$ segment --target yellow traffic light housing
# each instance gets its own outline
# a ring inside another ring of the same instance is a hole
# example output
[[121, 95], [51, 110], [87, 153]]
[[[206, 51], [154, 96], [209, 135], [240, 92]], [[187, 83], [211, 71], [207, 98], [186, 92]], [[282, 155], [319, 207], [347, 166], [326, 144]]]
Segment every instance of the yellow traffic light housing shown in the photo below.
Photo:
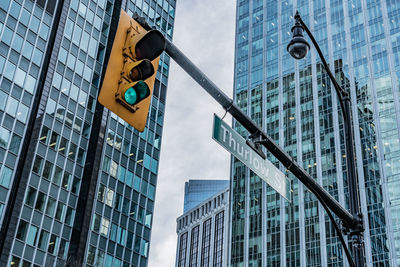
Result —
[[164, 51], [165, 45], [165, 40], [163, 34], [156, 30], [146, 30], [126, 13], [121, 11], [120, 19], [106, 71], [102, 87], [98, 99], [100, 103], [125, 121], [139, 131], [144, 131], [148, 115], [151, 98], [158, 66], [160, 54]]

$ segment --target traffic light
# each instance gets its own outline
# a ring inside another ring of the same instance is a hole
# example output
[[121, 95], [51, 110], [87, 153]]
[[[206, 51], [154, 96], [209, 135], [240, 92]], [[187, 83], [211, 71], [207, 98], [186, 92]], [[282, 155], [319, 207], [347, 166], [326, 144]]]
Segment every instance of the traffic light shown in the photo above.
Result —
[[163, 34], [156, 30], [146, 30], [126, 13], [122, 10], [120, 19], [106, 71], [102, 87], [98, 99], [100, 103], [125, 121], [139, 131], [144, 131], [147, 119], [153, 89], [160, 55], [164, 51], [165, 45], [165, 40]]

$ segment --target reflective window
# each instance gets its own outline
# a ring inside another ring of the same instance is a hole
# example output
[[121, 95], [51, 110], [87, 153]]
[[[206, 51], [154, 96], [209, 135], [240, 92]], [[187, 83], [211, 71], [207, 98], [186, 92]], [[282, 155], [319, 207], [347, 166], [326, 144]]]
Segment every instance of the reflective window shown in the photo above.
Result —
[[66, 138], [62, 137], [60, 143], [58, 151], [60, 153], [63, 155], [65, 155], [66, 154], [68, 141]]
[[137, 176], [135, 174], [134, 178], [135, 176], [134, 181], [134, 189], [139, 192], [140, 188], [140, 181], [141, 179]]
[[67, 172], [64, 172], [64, 174], [62, 182], [62, 187], [66, 190], [70, 189], [69, 188], [70, 182], [72, 175]]
[[42, 53], [39, 49], [35, 48], [34, 49], [34, 53], [32, 59], [32, 60], [36, 65], [40, 66], [41, 64], [42, 59], [43, 55], [43, 51]]
[[63, 170], [60, 167], [56, 166], [52, 182], [58, 185], [60, 185], [61, 181], [62, 174]]
[[21, 141], [22, 138], [19, 136], [15, 134], [14, 133], [11, 139], [10, 146], [10, 148], [9, 146], [10, 151], [16, 154], [18, 154]]
[[24, 123], [26, 123], [26, 122], [28, 115], [29, 110], [28, 107], [21, 103], [19, 103], [18, 109], [17, 111], [16, 118], [20, 121]]
[[108, 235], [110, 221], [108, 219], [104, 218], [103, 217], [101, 221], [101, 225], [100, 234], [101, 234], [107, 237]]
[[65, 221], [64, 221], [66, 225], [72, 226], [72, 224], [74, 216], [75, 210], [70, 207], [68, 207], [67, 210], [65, 218]]
[[14, 79], [14, 83], [15, 83], [21, 87], [25, 86], [24, 85], [25, 78], [26, 76], [26, 72], [21, 69], [18, 67], [17, 66], [15, 73]]
[[28, 233], [26, 240], [26, 242], [28, 245], [35, 246], [36, 240], [37, 240], [38, 232], [38, 228], [36, 226], [30, 225]]
[[44, 193], [40, 192], [39, 191], [38, 196], [36, 200], [35, 209], [36, 209], [42, 212], [44, 211], [46, 195]]
[[110, 206], [111, 208], [112, 206], [114, 195], [114, 191], [111, 189], [106, 188], [105, 201], [104, 201], [106, 205]]
[[133, 175], [133, 173], [128, 170], [126, 173], [126, 184], [131, 187], [132, 187]]
[[63, 203], [59, 202], [58, 201], [56, 212], [55, 218], [59, 221], [62, 221], [62, 217], [63, 219], [65, 205]]
[[125, 182], [125, 175], [126, 169], [124, 167], [120, 166], [119, 167], [118, 176], [118, 180], [122, 181], [120, 182]]
[[26, 204], [30, 206], [33, 207], [35, 200], [37, 190], [31, 187], [29, 187], [25, 201], [25, 205]]
[[38, 243], [38, 248], [44, 251], [45, 250], [46, 250], [48, 242], [49, 236], [49, 232], [45, 231], [46, 230], [41, 230], [41, 231]]
[[8, 188], [10, 184], [13, 172], [13, 170], [5, 166], [3, 166], [2, 172], [0, 178], [0, 185], [4, 186], [4, 187]]
[[49, 242], [47, 251], [52, 254], [55, 254], [57, 252], [56, 249], [58, 245], [58, 239], [59, 239], [56, 235], [52, 234], [50, 240], [50, 242]]
[[49, 147], [53, 149], [57, 149], [57, 145], [59, 140], [59, 136], [56, 132], [52, 132], [51, 138], [50, 141]]
[[52, 172], [53, 166], [53, 164], [49, 161], [47, 159], [44, 165], [42, 176], [43, 178], [48, 179], [49, 179]]
[[17, 232], [16, 237], [18, 239], [23, 241], [25, 240], [28, 228], [28, 223], [22, 220], [20, 220], [20, 221]]
[[142, 238], [141, 243], [140, 254], [145, 257], [149, 256], [148, 255], [149, 242], [147, 240], [143, 239]]
[[149, 198], [150, 199], [154, 201], [155, 193], [155, 187], [153, 185], [149, 184], [148, 188], [148, 192], [147, 195]]
[[49, 139], [50, 132], [49, 128], [48, 128], [45, 126], [43, 126], [42, 131], [40, 135], [40, 138], [39, 139], [42, 143], [47, 144]]
[[33, 172], [34, 172], [40, 175], [41, 173], [43, 161], [43, 158], [37, 155], [34, 162], [33, 169], [32, 168]]
[[71, 143], [69, 147], [68, 158], [72, 160], [75, 160], [77, 147], [74, 143]]
[[[7, 102], [7, 99], [8, 95], [1, 90], [0, 91], [0, 109], [3, 110], [5, 109], [5, 106]], [[1, 66], [1, 61], [0, 64]], [[1, 73], [1, 68], [0, 71]]]
[[73, 23], [68, 17], [65, 27], [64, 35], [70, 39], [71, 39], [73, 30]]
[[7, 148], [9, 141], [10, 135], [10, 131], [0, 126], [0, 147]]
[[29, 60], [30, 60], [33, 52], [33, 45], [28, 42], [25, 42], [24, 45], [22, 52], [22, 55], [28, 59]]
[[56, 205], [57, 201], [54, 199], [50, 197], [49, 198], [47, 204], [46, 210], [46, 214], [50, 216], [51, 217], [55, 216], [54, 215], [54, 213], [56, 209]]
[[18, 101], [12, 97], [9, 97], [7, 103], [6, 112], [13, 117], [15, 117], [18, 105]]

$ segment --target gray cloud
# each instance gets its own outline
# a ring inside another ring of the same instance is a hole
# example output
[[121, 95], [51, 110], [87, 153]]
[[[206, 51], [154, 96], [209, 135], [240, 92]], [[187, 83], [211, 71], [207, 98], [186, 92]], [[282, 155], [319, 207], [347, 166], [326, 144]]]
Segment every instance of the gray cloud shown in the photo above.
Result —
[[[176, 218], [182, 214], [183, 206], [184, 182], [190, 179], [229, 179], [230, 155], [211, 138], [213, 112], [222, 117], [225, 113], [218, 103], [193, 81], [175, 62], [171, 61], [167, 100], [159, 170], [149, 262], [149, 267], [168, 266], [174, 266], [176, 251]], [[174, 38], [174, 44], [182, 51], [216, 84], [228, 95], [232, 97], [235, 17], [235, 1], [229, 0], [198, 0], [190, 1], [178, 0], [177, 5]], [[231, 125], [231, 118], [228, 114], [224, 119]]]

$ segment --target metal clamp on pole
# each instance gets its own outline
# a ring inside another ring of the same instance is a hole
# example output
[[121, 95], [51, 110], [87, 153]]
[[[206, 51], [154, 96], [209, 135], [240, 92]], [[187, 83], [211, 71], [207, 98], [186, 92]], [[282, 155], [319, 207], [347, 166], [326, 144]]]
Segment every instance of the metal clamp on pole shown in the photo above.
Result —
[[246, 144], [251, 148], [260, 156], [265, 160], [266, 159], [266, 155], [265, 154], [262, 150], [262, 148], [261, 144], [263, 140], [262, 141], [261, 136], [259, 132], [256, 132], [252, 134], [246, 139]]

